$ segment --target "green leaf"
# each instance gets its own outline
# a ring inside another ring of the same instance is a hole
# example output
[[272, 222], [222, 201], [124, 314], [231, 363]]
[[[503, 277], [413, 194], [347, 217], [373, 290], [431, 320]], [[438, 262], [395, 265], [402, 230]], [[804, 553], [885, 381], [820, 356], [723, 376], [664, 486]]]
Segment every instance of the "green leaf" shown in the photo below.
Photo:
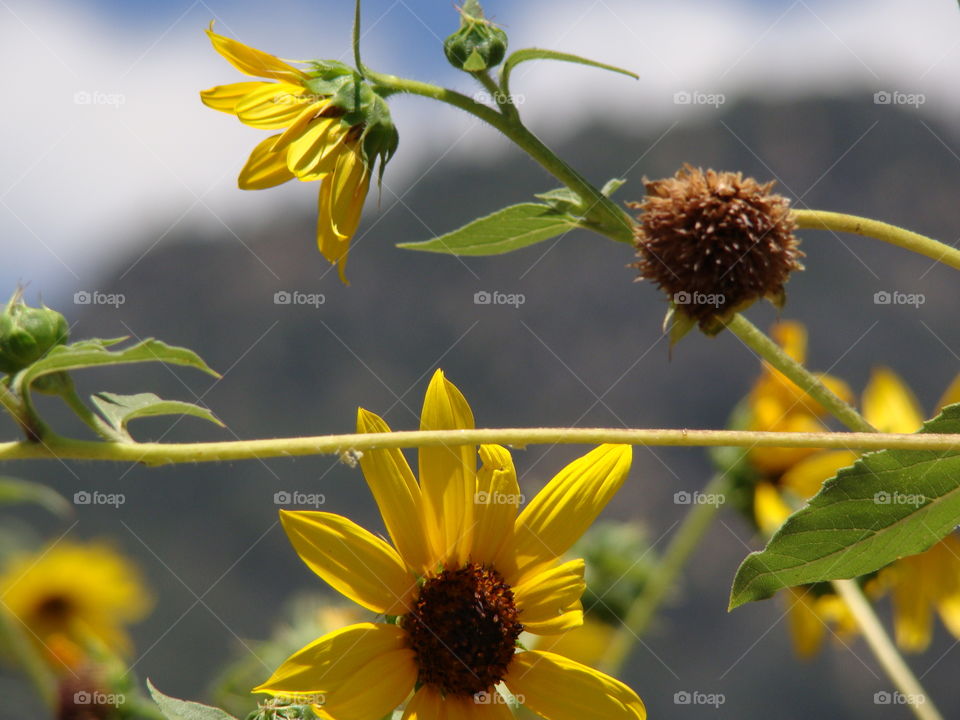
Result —
[[465, 256], [483, 256], [507, 253], [547, 240], [577, 227], [577, 220], [546, 205], [534, 203], [527, 203], [508, 207], [482, 218], [478, 219], [459, 229], [445, 235], [422, 242], [397, 244], [400, 248]]
[[0, 477], [0, 505], [11, 504], [29, 503], [39, 505], [52, 513], [62, 517], [70, 516], [73, 507], [66, 499], [53, 489], [42, 484], [9, 477]]
[[149, 362], [161, 362], [192, 367], [217, 377], [221, 377], [213, 370], [195, 353], [189, 349], [168, 345], [158, 340], [150, 338], [124, 349], [114, 350], [108, 348], [119, 343], [122, 339], [105, 340], [93, 339], [55, 347], [42, 359], [34, 363], [16, 375], [14, 381], [19, 391], [26, 389], [38, 378], [55, 373], [92, 367]]
[[609, 197], [619, 190], [627, 181], [626, 179], [612, 178], [606, 182], [601, 190], [601, 192], [604, 196]]
[[638, 75], [630, 71], [614, 66], [602, 63], [571, 54], [536, 48], [528, 48], [513, 52], [505, 61], [501, 76], [501, 86], [507, 87], [509, 76], [515, 66], [523, 62], [534, 60], [553, 60], [574, 63], [606, 70], [629, 76], [635, 79], [639, 79]]
[[202, 704], [169, 697], [157, 690], [148, 679], [147, 686], [151, 696], [158, 706], [165, 717], [169, 720], [237, 720], [233, 716], [218, 708]]
[[582, 213], [583, 205], [583, 201], [577, 193], [566, 187], [562, 187], [542, 193], [535, 194], [535, 197], [543, 201], [551, 208], [557, 212], [578, 215]]
[[209, 409], [187, 402], [163, 400], [153, 393], [144, 393], [132, 395], [122, 395], [104, 392], [91, 396], [91, 400], [112, 427], [124, 434], [128, 434], [126, 427], [130, 421], [137, 418], [168, 415], [188, 415], [207, 420], [222, 427], [226, 427]]
[[[857, 577], [873, 572], [902, 557], [923, 552], [954, 530], [960, 522], [960, 451], [885, 450], [864, 455], [853, 466], [840, 470], [805, 507], [790, 516], [763, 551], [750, 554], [738, 569], [731, 593], [730, 608], [768, 597], [782, 588], [836, 579]], [[960, 403], [946, 407], [940, 415], [924, 424], [921, 433], [960, 433]]]

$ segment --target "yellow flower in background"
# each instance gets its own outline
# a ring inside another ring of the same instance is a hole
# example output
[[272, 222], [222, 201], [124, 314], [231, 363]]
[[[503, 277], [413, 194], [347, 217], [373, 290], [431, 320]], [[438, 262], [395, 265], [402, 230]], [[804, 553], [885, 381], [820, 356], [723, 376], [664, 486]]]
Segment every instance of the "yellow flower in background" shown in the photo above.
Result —
[[211, 26], [207, 33], [216, 51], [244, 74], [270, 80], [225, 84], [201, 92], [201, 99], [208, 107], [234, 115], [243, 123], [261, 129], [282, 131], [261, 141], [252, 152], [238, 179], [240, 189], [255, 190], [273, 187], [295, 178], [303, 182], [321, 180], [317, 234], [318, 250], [332, 263], [337, 265], [341, 280], [346, 284], [345, 267], [351, 238], [357, 231], [376, 160], [380, 159], [380, 173], [395, 151], [398, 140], [386, 103], [346, 65], [333, 61], [314, 61], [308, 70], [301, 70], [278, 58], [215, 33]]
[[152, 605], [138, 570], [131, 561], [104, 542], [76, 543], [63, 540], [34, 553], [15, 555], [0, 574], [0, 610], [11, 613], [30, 638], [37, 643], [44, 656], [55, 670], [80, 666], [87, 656], [86, 648], [92, 644], [102, 645], [119, 654], [127, 654], [132, 647], [124, 626], [144, 618]]
[[[512, 718], [496, 689], [501, 682], [528, 708], [550, 720], [592, 718], [646, 718], [640, 697], [619, 681], [559, 654], [518, 648], [517, 639], [523, 630], [536, 635], [556, 635], [582, 624], [583, 560], [561, 561], [561, 557], [587, 529], [621, 486], [631, 466], [631, 447], [604, 444], [566, 467], [517, 515], [520, 493], [510, 452], [498, 445], [425, 448], [419, 450], [419, 483], [399, 450], [368, 450], [359, 461], [380, 510], [393, 546], [342, 516], [323, 512], [281, 511], [281, 521], [295, 549], [308, 566], [335, 589], [367, 609], [384, 616], [383, 621], [354, 624], [321, 637], [286, 660], [256, 691], [314, 701], [325, 718], [356, 720], [379, 719], [409, 699], [403, 718], [421, 720], [451, 717]], [[427, 391], [420, 424], [423, 430], [474, 428], [472, 412], [463, 395], [437, 371]], [[358, 432], [390, 432], [385, 421], [361, 408], [357, 424]]]

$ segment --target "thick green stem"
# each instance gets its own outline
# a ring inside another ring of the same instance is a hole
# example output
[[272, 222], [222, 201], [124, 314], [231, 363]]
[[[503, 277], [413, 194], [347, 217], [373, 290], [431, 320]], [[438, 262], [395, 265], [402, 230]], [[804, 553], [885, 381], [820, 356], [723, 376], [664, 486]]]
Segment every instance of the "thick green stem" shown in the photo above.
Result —
[[25, 633], [15, 626], [17, 620], [6, 608], [0, 607], [0, 646], [5, 648], [18, 667], [22, 668], [29, 678], [35, 689], [46, 707], [53, 709], [56, 701], [54, 679], [40, 655], [36, 647]]
[[833, 580], [832, 584], [837, 593], [841, 596], [856, 618], [868, 644], [890, 679], [903, 695], [914, 715], [920, 720], [944, 720], [939, 711], [895, 646], [858, 584], [852, 580]]
[[511, 99], [500, 87], [486, 71], [473, 73], [472, 74], [477, 80], [487, 91], [492, 99], [497, 105], [502, 114], [509, 116], [513, 122], [519, 123], [520, 119], [516, 108]]
[[0, 382], [0, 405], [16, 422], [30, 441], [37, 441], [42, 435], [45, 428], [38, 418], [32, 416], [5, 383]]
[[901, 449], [937, 451], [960, 451], [960, 434], [907, 434], [838, 432], [804, 433], [724, 430], [581, 428], [505, 428], [494, 429], [423, 431], [327, 435], [320, 436], [182, 444], [87, 441], [61, 437], [51, 433], [43, 443], [19, 442], [0, 443], [0, 461], [35, 459], [62, 459], [140, 462], [149, 465], [226, 461], [319, 455], [341, 455], [376, 449], [411, 448], [495, 443], [516, 448], [542, 444], [589, 445], [612, 443], [641, 446], [734, 447], [797, 447], [866, 450]]
[[726, 323], [726, 327], [738, 337], [741, 341], [815, 400], [847, 427], [856, 432], [876, 432], [875, 428], [862, 417], [856, 410], [826, 387], [820, 379], [791, 357], [778, 345], [742, 315], [738, 313]]
[[566, 164], [519, 121], [516, 116], [503, 114], [461, 93], [427, 83], [366, 70], [366, 75], [379, 91], [387, 93], [411, 93], [444, 102], [472, 114], [497, 129], [526, 152], [549, 172], [581, 197], [588, 208], [585, 216], [593, 222], [593, 229], [615, 240], [629, 243], [633, 242], [633, 225], [629, 215], [573, 169]]
[[856, 234], [874, 238], [920, 254], [960, 270], [960, 249], [899, 227], [875, 220], [839, 213], [814, 210], [793, 210], [792, 214], [800, 228], [826, 230]]
[[614, 636], [602, 662], [603, 669], [610, 674], [616, 676], [622, 668], [635, 641], [645, 633], [660, 606], [714, 519], [732, 485], [732, 480], [728, 474], [715, 476], [703, 491], [705, 497], [713, 496], [718, 502], [695, 504], [687, 513], [671, 540], [656, 569], [651, 575], [642, 591], [630, 606], [620, 628]]

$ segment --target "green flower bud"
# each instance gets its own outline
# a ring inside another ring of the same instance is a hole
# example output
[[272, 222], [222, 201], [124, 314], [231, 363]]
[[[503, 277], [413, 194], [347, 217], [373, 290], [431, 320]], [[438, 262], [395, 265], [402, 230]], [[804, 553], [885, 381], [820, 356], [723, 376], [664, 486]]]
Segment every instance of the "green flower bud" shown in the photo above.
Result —
[[461, 19], [461, 27], [444, 41], [444, 51], [448, 60], [454, 67], [471, 73], [484, 71], [501, 63], [505, 56], [508, 42], [506, 33], [484, 17], [478, 1], [470, 0], [460, 9]]
[[21, 298], [21, 291], [17, 290], [0, 316], [0, 372], [10, 374], [16, 373], [40, 359], [54, 347], [66, 342], [69, 332], [67, 321], [60, 313], [45, 307], [33, 308], [26, 305]]

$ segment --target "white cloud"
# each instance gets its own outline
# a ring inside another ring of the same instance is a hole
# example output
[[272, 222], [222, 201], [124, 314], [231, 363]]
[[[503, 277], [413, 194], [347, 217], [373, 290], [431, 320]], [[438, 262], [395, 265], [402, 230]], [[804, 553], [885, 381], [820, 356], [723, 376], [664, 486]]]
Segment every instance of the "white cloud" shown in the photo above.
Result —
[[[18, 2], [0, 5], [0, 61], [8, 70], [2, 79], [6, 113], [1, 116], [0, 243], [16, 250], [16, 260], [0, 269], [0, 283], [34, 279], [41, 290], [58, 285], [83, 286], [102, 259], [122, 251], [139, 254], [145, 233], [154, 233], [151, 242], [163, 242], [162, 229], [227, 225], [241, 239], [251, 220], [283, 203], [313, 204], [316, 187], [297, 184], [263, 193], [237, 191], [234, 179], [258, 133], [203, 107], [196, 98], [198, 89], [239, 78], [211, 49], [200, 31], [211, 15], [205, 5], [195, 5], [184, 15], [119, 33], [102, 18], [65, 0], [49, 3]], [[525, 98], [522, 110], [534, 129], [555, 142], [599, 116], [628, 124], [665, 126], [689, 114], [714, 112], [709, 96], [722, 94], [728, 103], [749, 91], [784, 96], [820, 91], [869, 94], [883, 90], [926, 95], [921, 111], [954, 118], [960, 107], [955, 87], [960, 68], [960, 13], [950, 0], [857, 1], [777, 7], [696, 1], [667, 3], [608, 0], [601, 2], [525, 2], [502, 11], [514, 48], [537, 45], [578, 53], [639, 71], [641, 81], [567, 64], [539, 63], [518, 67], [513, 90]], [[402, 97], [392, 102], [402, 137], [401, 152], [386, 176], [390, 188], [397, 193], [445, 151], [492, 163], [504, 142], [460, 112], [435, 106], [425, 99]], [[260, 16], [250, 7], [223, 22], [219, 28], [266, 49], [289, 48], [292, 55], [320, 45], [346, 52], [346, 17], [317, 27], [289, 26], [298, 8], [283, 5], [290, 16]], [[412, 39], [390, 35], [390, 15], [375, 29], [367, 51], [370, 64], [384, 70]], [[451, 81], [450, 69], [433, 66], [420, 72], [423, 79]], [[691, 93], [691, 104], [674, 104], [675, 93]], [[437, 42], [426, 26], [415, 42]], [[455, 80], [462, 91], [474, 92], [464, 76]]]

